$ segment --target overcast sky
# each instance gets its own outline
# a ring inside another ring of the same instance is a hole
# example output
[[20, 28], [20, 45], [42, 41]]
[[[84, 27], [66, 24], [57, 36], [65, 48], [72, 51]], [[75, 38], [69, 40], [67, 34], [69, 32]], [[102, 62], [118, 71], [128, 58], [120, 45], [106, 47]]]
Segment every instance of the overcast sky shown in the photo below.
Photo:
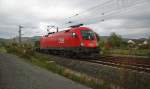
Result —
[[72, 24], [83, 23], [85, 24], [85, 26], [89, 27], [95, 31], [102, 36], [107, 36], [111, 34], [109, 33], [115, 32], [120, 35], [127, 38], [138, 38], [149, 37], [150, 35], [150, 1], [148, 0], [0, 0], [0, 38], [10, 38], [14, 37], [18, 35], [18, 26], [19, 24], [23, 26], [24, 26], [23, 31], [24, 36], [29, 36], [42, 35], [46, 34], [46, 26], [49, 25], [55, 25], [60, 27], [61, 28], [65, 27], [63, 26], [68, 26], [67, 22], [71, 20]]

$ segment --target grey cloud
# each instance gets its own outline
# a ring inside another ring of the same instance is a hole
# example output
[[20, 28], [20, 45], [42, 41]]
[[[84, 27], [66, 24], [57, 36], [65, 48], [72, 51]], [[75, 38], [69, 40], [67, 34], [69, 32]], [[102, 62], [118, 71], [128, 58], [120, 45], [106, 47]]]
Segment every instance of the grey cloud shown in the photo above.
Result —
[[[75, 22], [76, 23], [84, 23], [89, 27], [93, 29], [101, 35], [108, 35], [113, 31], [120, 34], [125, 36], [126, 37], [141, 37], [137, 35], [141, 35], [143, 37], [148, 37], [150, 28], [149, 22], [150, 24], [150, 11], [149, 9], [150, 5], [145, 4], [134, 8], [130, 11], [127, 11], [121, 14], [122, 15], [118, 15], [117, 16], [118, 12], [116, 12], [111, 15], [106, 16], [102, 17], [101, 14], [103, 9], [98, 8], [94, 10], [92, 10], [86, 11], [86, 14], [81, 14], [81, 17], [77, 17], [72, 19], [65, 19], [67, 18], [74, 15], [79, 12], [81, 11], [81, 12], [89, 8], [104, 2], [106, 2], [106, 0], [72, 0], [74, 1], [66, 0], [16, 0], [0, 0], [0, 37], [4, 37], [6, 38], [14, 36], [16, 36], [18, 31], [18, 25], [20, 24], [26, 27], [24, 30], [25, 36], [27, 36], [31, 35], [30, 33], [35, 32], [41, 32], [41, 35], [42, 34], [46, 33], [46, 29], [43, 29], [39, 28], [39, 27], [41, 23], [61, 25], [66, 23], [71, 20]], [[65, 10], [59, 12], [59, 9], [58, 11], [48, 8], [55, 8]], [[111, 10], [111, 4], [108, 9], [105, 6], [106, 10]], [[102, 20], [102, 19], [106, 20], [103, 22], [98, 22]], [[56, 13], [56, 17], [55, 15], [54, 13]], [[37, 34], [33, 34], [32, 35], [36, 35]], [[138, 29], [137, 31], [135, 30]], [[124, 33], [129, 33], [127, 34]], [[131, 36], [128, 35], [133, 35]]]

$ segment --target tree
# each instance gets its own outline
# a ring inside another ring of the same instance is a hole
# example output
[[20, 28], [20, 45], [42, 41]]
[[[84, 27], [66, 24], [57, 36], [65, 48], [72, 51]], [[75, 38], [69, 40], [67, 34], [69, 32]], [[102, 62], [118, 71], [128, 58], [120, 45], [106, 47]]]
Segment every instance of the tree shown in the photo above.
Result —
[[124, 42], [123, 43], [122, 37], [118, 35], [115, 33], [111, 33], [110, 38], [109, 36], [108, 41], [113, 48], [116, 48], [121, 47]]
[[149, 35], [148, 42], [149, 44], [150, 42], [150, 37]]
[[150, 36], [148, 39], [148, 47], [150, 50]]

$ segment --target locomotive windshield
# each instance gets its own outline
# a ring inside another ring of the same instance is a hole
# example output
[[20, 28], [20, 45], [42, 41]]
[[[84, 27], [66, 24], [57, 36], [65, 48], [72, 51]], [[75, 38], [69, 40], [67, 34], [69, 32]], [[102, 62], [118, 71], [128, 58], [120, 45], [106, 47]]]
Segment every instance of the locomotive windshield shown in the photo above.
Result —
[[89, 30], [81, 30], [82, 39], [85, 40], [94, 40], [95, 39], [95, 35], [93, 31]]

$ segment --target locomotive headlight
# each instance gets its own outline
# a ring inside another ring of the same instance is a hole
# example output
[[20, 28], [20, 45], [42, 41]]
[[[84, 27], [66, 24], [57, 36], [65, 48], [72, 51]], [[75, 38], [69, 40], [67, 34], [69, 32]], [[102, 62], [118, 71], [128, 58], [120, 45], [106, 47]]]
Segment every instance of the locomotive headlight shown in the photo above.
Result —
[[82, 42], [79, 44], [82, 46], [84, 46], [84, 43]]

